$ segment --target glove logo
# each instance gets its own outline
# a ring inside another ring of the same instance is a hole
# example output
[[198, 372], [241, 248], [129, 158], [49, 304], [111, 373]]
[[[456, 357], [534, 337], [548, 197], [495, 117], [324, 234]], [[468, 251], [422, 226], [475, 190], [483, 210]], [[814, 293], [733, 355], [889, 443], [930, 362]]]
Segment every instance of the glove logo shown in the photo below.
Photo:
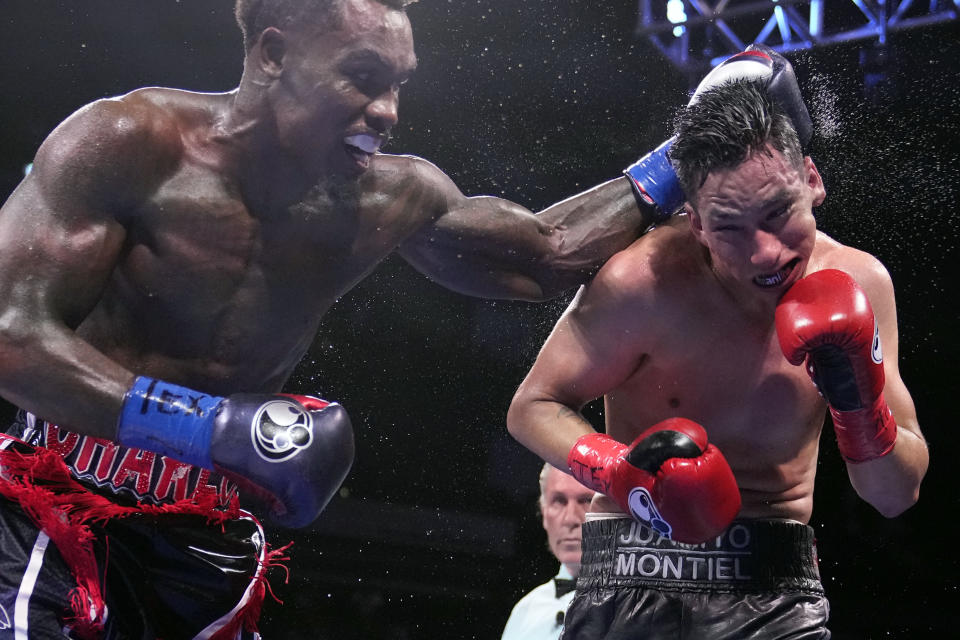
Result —
[[628, 505], [633, 516], [651, 528], [665, 538], [671, 538], [672, 530], [671, 526], [661, 515], [654, 504], [652, 497], [646, 489], [642, 487], [636, 487], [630, 493], [628, 497]]
[[251, 427], [251, 436], [254, 448], [260, 457], [269, 462], [281, 462], [291, 459], [312, 443], [313, 421], [311, 415], [298, 403], [280, 399], [267, 402], [261, 406], [254, 417]]
[[878, 364], [882, 364], [882, 351], [878, 325], [875, 319], [874, 336], [871, 351], [871, 357], [874, 363]]

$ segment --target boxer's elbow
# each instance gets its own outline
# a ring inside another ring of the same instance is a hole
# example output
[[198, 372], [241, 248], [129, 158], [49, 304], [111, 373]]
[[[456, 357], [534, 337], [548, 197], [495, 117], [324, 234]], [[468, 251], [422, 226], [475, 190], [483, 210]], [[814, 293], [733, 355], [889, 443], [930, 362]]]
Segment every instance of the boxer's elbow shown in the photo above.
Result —
[[537, 415], [540, 404], [539, 399], [527, 385], [522, 384], [515, 394], [508, 409], [506, 421], [508, 433], [521, 444], [529, 448], [532, 437], [532, 433], [537, 422]]
[[5, 328], [0, 328], [0, 396], [8, 402], [21, 406], [27, 396], [30, 387], [34, 386], [37, 380], [32, 380], [29, 372], [34, 370], [37, 348], [32, 338], [24, 332]]
[[559, 271], [552, 271], [541, 274], [536, 274], [534, 278], [539, 287], [539, 294], [537, 298], [527, 300], [534, 302], [544, 302], [552, 300], [588, 282], [596, 270], [574, 270], [565, 272]]
[[522, 434], [524, 433], [525, 418], [528, 408], [528, 404], [521, 390], [515, 394], [508, 408], [506, 419], [507, 432], [516, 440], [521, 441]]
[[556, 415], [560, 406], [557, 402], [544, 395], [543, 391], [535, 386], [525, 384], [521, 385], [514, 397], [507, 412], [507, 429], [510, 434], [517, 442], [547, 460], [549, 452], [545, 447], [547, 442], [551, 441], [551, 434], [556, 424]]
[[26, 320], [22, 314], [8, 308], [0, 311], [0, 380], [5, 380], [11, 375], [15, 375], [28, 359], [28, 355], [37, 343], [36, 326]]
[[891, 499], [890, 497], [883, 499], [877, 499], [870, 501], [872, 505], [880, 514], [887, 518], [894, 518], [902, 514], [916, 503], [919, 497], [919, 491], [918, 489], [911, 494]]
[[894, 518], [900, 515], [916, 504], [919, 498], [920, 480], [911, 478], [902, 478], [896, 482], [866, 482], [862, 480], [853, 482], [854, 488], [862, 499], [871, 505], [882, 515], [887, 518]]

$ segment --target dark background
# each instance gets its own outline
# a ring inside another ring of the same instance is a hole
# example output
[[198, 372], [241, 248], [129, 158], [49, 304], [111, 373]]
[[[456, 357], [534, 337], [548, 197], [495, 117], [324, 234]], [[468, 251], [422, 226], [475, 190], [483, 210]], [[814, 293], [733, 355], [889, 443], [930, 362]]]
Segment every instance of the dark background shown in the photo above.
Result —
[[[515, 599], [556, 571], [534, 508], [539, 461], [507, 436], [503, 420], [510, 398], [570, 295], [543, 305], [475, 300], [452, 294], [426, 280], [398, 259], [391, 259], [334, 307], [289, 389], [339, 399], [354, 417], [358, 441], [357, 461], [343, 489], [311, 531], [272, 531], [272, 543], [293, 542], [289, 584], [278, 569], [270, 581], [283, 606], [267, 602], [262, 627], [267, 638], [497, 638]], [[867, 90], [858, 56], [872, 41], [859, 41], [791, 55], [817, 127], [811, 152], [827, 183], [828, 201], [817, 211], [822, 228], [842, 241], [872, 252], [888, 266], [897, 287], [902, 375], [912, 391], [931, 452], [931, 466], [918, 505], [896, 520], [885, 520], [853, 494], [829, 430], [823, 439], [813, 519], [836, 638], [935, 638], [953, 635], [959, 564], [952, 550], [958, 502], [949, 462], [955, 445], [952, 394], [958, 392], [957, 207], [960, 188], [960, 24], [953, 22], [890, 35], [888, 79]], [[388, 152], [420, 154], [441, 166], [466, 193], [502, 195], [536, 210], [609, 178], [667, 136], [675, 110], [685, 102], [689, 81], [648, 43], [633, 36], [637, 5], [630, 0], [422, 1], [411, 8], [421, 68], [402, 93], [401, 122]], [[69, 113], [91, 100], [150, 84], [219, 92], [235, 87], [242, 67], [242, 48], [229, 0], [4, 0], [0, 8], [0, 191], [9, 194], [44, 136]]]

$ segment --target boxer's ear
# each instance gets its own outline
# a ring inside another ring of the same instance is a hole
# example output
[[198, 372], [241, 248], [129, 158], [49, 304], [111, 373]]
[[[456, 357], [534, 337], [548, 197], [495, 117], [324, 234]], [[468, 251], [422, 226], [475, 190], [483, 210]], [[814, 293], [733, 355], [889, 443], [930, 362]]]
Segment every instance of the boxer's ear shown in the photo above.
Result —
[[279, 76], [282, 71], [287, 51], [286, 34], [275, 27], [269, 27], [260, 34], [257, 45], [258, 53], [257, 60], [262, 71], [270, 77], [274, 78]]
[[702, 218], [691, 203], [688, 201], [684, 203], [683, 211], [688, 217], [691, 231], [700, 243], [703, 244], [702, 236], [703, 230]]
[[804, 159], [804, 167], [806, 174], [806, 179], [807, 185], [811, 190], [813, 194], [813, 206], [819, 206], [825, 200], [825, 186], [819, 173], [812, 159], [807, 155]]

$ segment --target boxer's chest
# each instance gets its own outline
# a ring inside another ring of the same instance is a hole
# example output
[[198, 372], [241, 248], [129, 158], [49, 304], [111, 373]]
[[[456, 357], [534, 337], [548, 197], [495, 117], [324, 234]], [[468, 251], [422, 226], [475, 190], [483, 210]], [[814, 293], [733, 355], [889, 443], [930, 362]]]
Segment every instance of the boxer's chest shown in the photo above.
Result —
[[283, 377], [294, 366], [308, 346], [326, 309], [366, 274], [396, 245], [365, 231], [355, 212], [322, 201], [294, 207], [273, 216], [254, 216], [237, 194], [231, 192], [212, 174], [186, 168], [160, 188], [149, 202], [129, 217], [127, 247], [104, 295], [82, 332], [106, 351], [110, 342], [136, 346], [144, 360], [191, 361], [215, 378], [242, 376], [245, 387]]
[[705, 427], [711, 440], [731, 458], [743, 457], [745, 463], [765, 459], [782, 461], [809, 447], [818, 436], [824, 413], [824, 405], [816, 389], [802, 367], [791, 365], [783, 356], [773, 331], [747, 331], [737, 325], [714, 318], [695, 331], [679, 331], [661, 341], [632, 376], [606, 397], [608, 426], [627, 435], [639, 434], [643, 429], [667, 417], [680, 416], [695, 420]]

